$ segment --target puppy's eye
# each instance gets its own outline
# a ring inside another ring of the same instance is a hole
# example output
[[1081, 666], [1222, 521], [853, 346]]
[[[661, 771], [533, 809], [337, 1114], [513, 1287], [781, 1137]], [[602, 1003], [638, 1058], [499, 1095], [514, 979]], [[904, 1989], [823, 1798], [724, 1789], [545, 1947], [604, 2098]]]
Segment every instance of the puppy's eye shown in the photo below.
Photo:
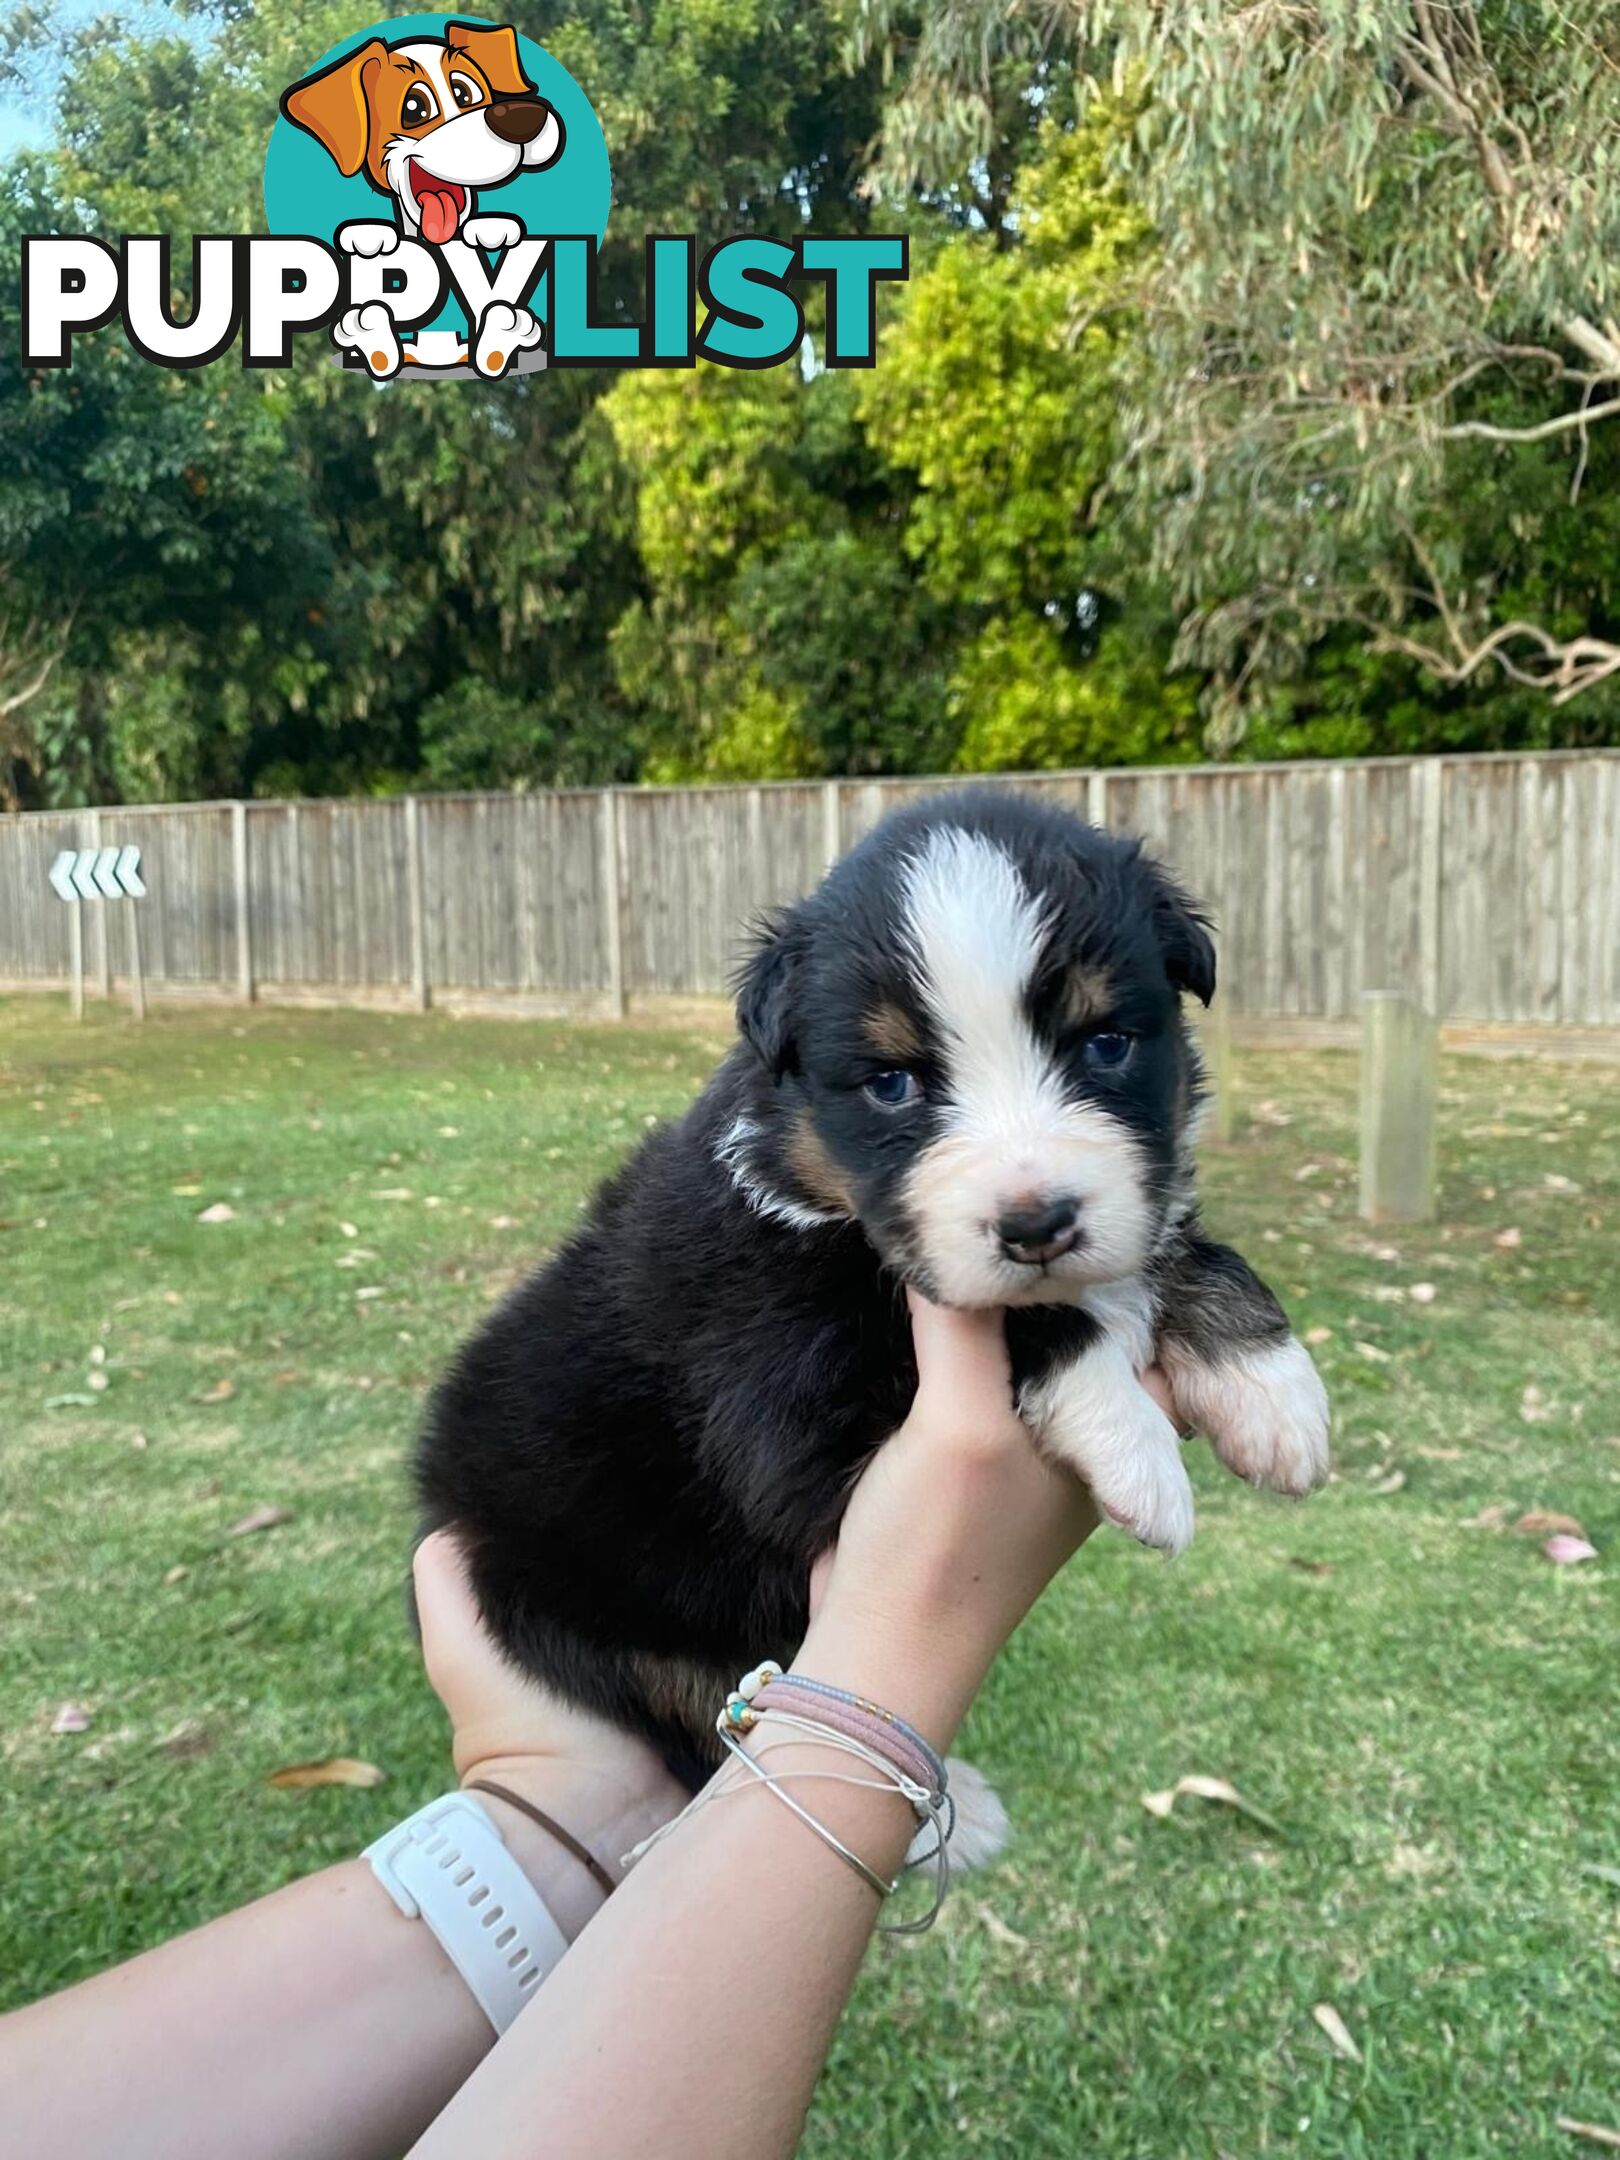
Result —
[[477, 86], [465, 74], [453, 73], [450, 78], [451, 92], [457, 107], [466, 110], [483, 102], [482, 94]]
[[885, 1109], [904, 1108], [922, 1099], [921, 1086], [914, 1075], [901, 1068], [880, 1073], [864, 1084], [863, 1092], [871, 1102]]
[[1103, 1031], [1088, 1037], [1084, 1044], [1082, 1054], [1085, 1064], [1094, 1070], [1117, 1071], [1128, 1062], [1134, 1047], [1133, 1037], [1119, 1031]]
[[423, 85], [414, 85], [407, 93], [402, 106], [402, 123], [407, 127], [419, 126], [437, 117], [438, 109], [431, 93]]

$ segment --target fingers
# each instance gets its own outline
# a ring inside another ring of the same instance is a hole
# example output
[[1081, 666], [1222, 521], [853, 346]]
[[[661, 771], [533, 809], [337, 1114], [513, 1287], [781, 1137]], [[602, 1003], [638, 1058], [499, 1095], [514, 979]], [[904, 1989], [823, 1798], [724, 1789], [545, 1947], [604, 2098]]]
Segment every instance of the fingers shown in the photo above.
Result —
[[1012, 1416], [1012, 1378], [1005, 1337], [1004, 1318], [1000, 1310], [959, 1310], [935, 1305], [909, 1286], [907, 1294], [919, 1379], [917, 1405], [973, 1424]]

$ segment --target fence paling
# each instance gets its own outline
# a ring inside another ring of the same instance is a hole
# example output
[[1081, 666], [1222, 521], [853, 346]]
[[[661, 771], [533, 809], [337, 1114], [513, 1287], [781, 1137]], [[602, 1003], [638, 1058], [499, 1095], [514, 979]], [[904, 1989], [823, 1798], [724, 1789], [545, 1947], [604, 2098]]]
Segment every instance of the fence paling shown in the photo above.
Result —
[[[142, 960], [151, 993], [304, 994], [425, 1005], [430, 996], [531, 995], [616, 1013], [628, 998], [724, 991], [751, 918], [813, 886], [835, 845], [852, 846], [887, 809], [943, 783], [911, 779], [315, 802], [146, 806], [0, 818], [0, 981], [67, 981], [70, 929], [43, 880], [57, 847], [127, 839], [141, 844], [150, 886]], [[1000, 779], [1144, 838], [1210, 907], [1219, 925], [1223, 989], [1239, 1017], [1354, 1020], [1364, 988], [1396, 988], [1445, 1021], [1620, 1027], [1620, 752], [1050, 773]], [[109, 992], [118, 959], [98, 913], [84, 938], [91, 985]]]

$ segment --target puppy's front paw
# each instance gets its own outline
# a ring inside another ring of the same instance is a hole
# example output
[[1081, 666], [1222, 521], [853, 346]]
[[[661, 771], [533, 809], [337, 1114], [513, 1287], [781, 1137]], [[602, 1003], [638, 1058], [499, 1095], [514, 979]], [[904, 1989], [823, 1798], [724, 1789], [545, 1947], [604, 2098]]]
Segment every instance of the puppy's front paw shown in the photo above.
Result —
[[1106, 1338], [1074, 1363], [1059, 1369], [1025, 1391], [1019, 1408], [1044, 1450], [1087, 1483], [1101, 1513], [1145, 1544], [1175, 1556], [1190, 1543], [1194, 1526], [1194, 1501], [1175, 1428], [1140, 1385], [1130, 1359], [1119, 1345]]
[[[953, 1804], [952, 1827], [947, 1848], [953, 1870], [972, 1871], [987, 1865], [1000, 1854], [1008, 1842], [1010, 1831], [1006, 1810], [984, 1774], [971, 1765], [955, 1757], [947, 1758], [948, 1791]], [[921, 1825], [907, 1854], [907, 1865], [919, 1865], [932, 1858], [936, 1850], [935, 1835], [931, 1825]]]
[[516, 218], [508, 215], [485, 213], [466, 219], [458, 237], [471, 246], [488, 251], [502, 251], [516, 244], [524, 235], [524, 225]]
[[1186, 1420], [1208, 1436], [1220, 1461], [1246, 1481], [1301, 1498], [1325, 1481], [1328, 1472], [1330, 1416], [1324, 1387], [1311, 1358], [1291, 1334], [1286, 1340], [1261, 1347], [1234, 1350], [1218, 1360], [1208, 1361], [1169, 1341], [1161, 1345], [1161, 1355], [1179, 1407]]
[[343, 252], [367, 258], [390, 254], [397, 250], [401, 236], [397, 226], [381, 221], [357, 220], [348, 222], [337, 228], [336, 244]]

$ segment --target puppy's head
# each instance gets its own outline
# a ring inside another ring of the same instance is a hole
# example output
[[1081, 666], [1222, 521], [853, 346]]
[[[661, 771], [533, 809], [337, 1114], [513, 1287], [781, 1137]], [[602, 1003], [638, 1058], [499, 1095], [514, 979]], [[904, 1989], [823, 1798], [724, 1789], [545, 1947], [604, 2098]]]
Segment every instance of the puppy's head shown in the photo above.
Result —
[[1196, 1058], [1180, 1017], [1183, 991], [1208, 1003], [1215, 986], [1214, 950], [1205, 922], [1169, 878], [1138, 849], [1028, 799], [969, 791], [892, 817], [762, 938], [740, 987], [739, 1024], [771, 1083], [732, 1154], [746, 1191], [788, 1216], [857, 1218], [883, 1260], [934, 1298], [962, 1307], [1073, 1301], [1085, 1286], [1129, 1275], [1148, 1258], [1186, 1187], [1188, 1126], [1200, 1090]]
[[474, 189], [502, 184], [522, 169], [538, 170], [556, 161], [565, 141], [559, 118], [524, 75], [513, 29], [451, 22], [442, 39], [413, 39], [391, 46], [376, 38], [288, 89], [280, 104], [285, 117], [322, 143], [347, 178], [363, 171], [373, 188], [396, 197], [404, 226], [437, 245], [454, 238], [472, 207]]

